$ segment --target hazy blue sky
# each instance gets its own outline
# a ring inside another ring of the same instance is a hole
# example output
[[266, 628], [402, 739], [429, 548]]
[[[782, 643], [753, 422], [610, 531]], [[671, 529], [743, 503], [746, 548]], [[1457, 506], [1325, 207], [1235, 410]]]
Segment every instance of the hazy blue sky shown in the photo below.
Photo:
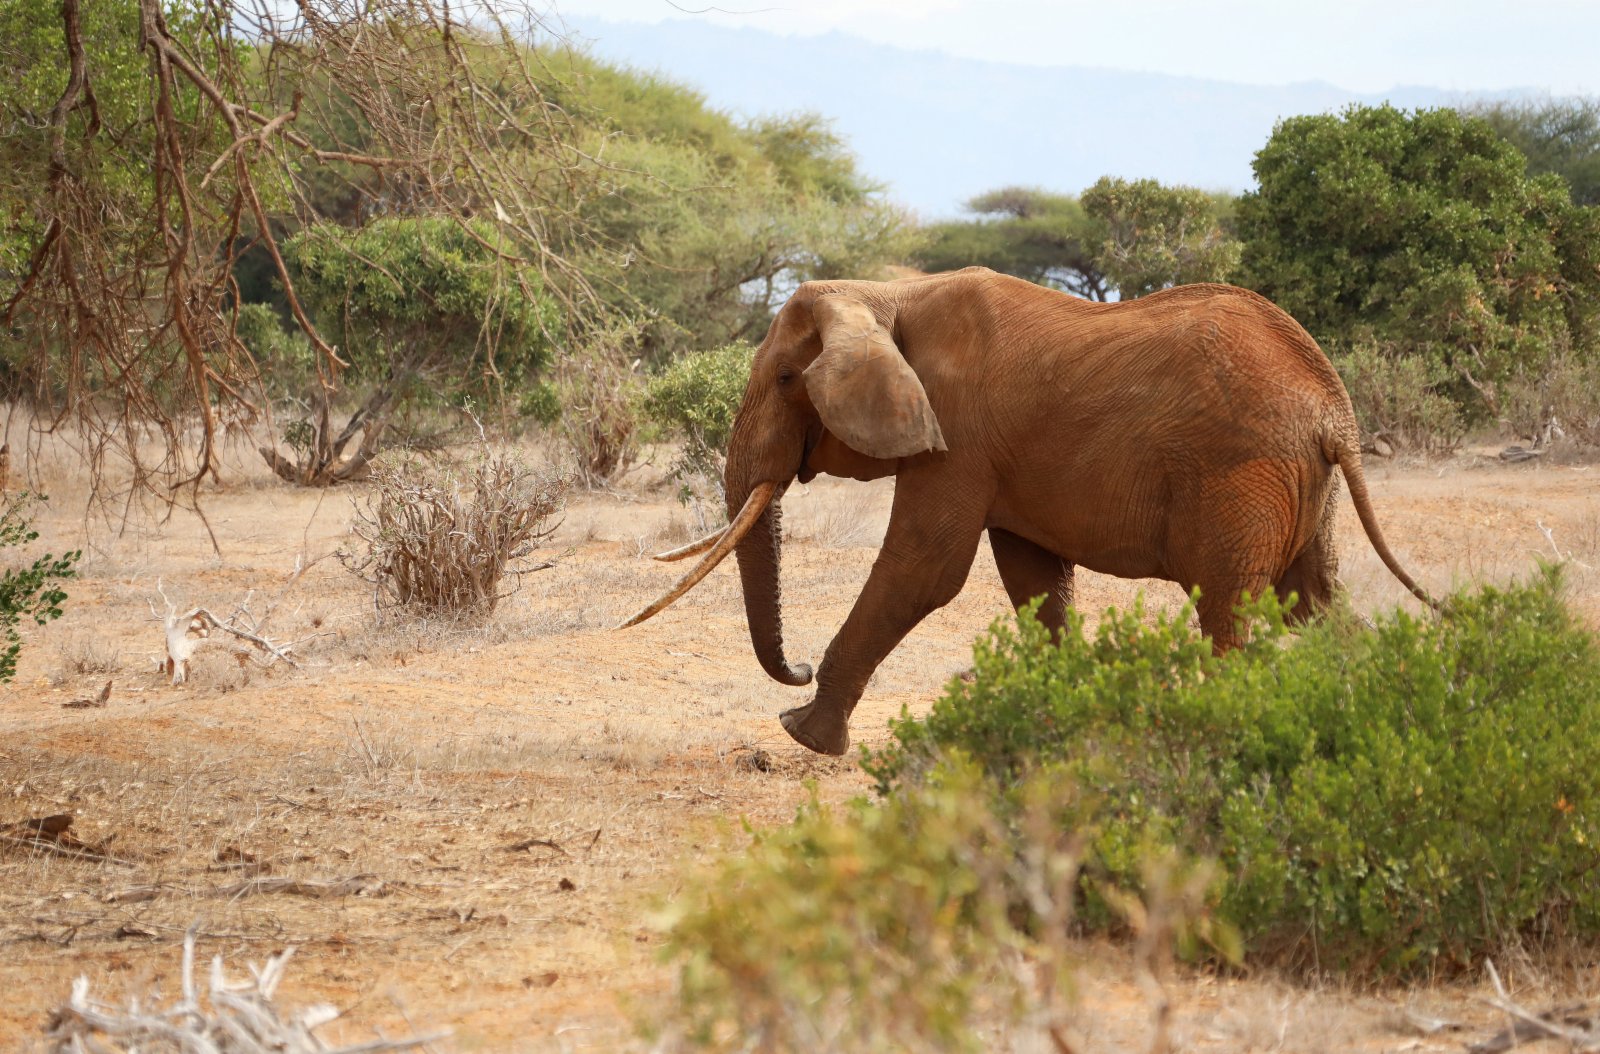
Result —
[[[1027, 64], [1096, 66], [1262, 84], [1323, 80], [1353, 91], [1380, 91], [1397, 85], [1420, 84], [1460, 90], [1532, 87], [1559, 93], [1600, 93], [1600, 0], [1346, 0], [1336, 3], [1287, 0], [1143, 0], [1137, 3], [1067, 0], [723, 0], [715, 9], [693, 0], [555, 0], [561, 14], [580, 22], [586, 18], [653, 22], [671, 18], [696, 18], [781, 33], [841, 31], [904, 47], [935, 49], [966, 57]], [[693, 80], [694, 70], [672, 71]]]

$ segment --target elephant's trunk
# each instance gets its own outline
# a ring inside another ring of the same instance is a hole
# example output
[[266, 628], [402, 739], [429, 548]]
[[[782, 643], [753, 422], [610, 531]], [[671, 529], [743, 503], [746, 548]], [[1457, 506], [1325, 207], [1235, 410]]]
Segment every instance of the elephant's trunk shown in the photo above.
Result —
[[[812, 681], [812, 669], [807, 663], [790, 664], [784, 655], [779, 568], [781, 545], [781, 489], [735, 549], [739, 568], [748, 624], [755, 654], [762, 667], [774, 679], [788, 686], [804, 686]], [[729, 510], [742, 507], [746, 494], [728, 489]]]

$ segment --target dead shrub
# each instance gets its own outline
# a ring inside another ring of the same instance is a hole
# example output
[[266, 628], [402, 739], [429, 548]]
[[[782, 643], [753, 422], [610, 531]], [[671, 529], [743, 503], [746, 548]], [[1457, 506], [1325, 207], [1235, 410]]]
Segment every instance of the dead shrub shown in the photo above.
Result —
[[1381, 454], [1388, 449], [1432, 456], [1444, 456], [1456, 450], [1466, 435], [1466, 423], [1447, 390], [1454, 377], [1443, 365], [1415, 355], [1398, 355], [1376, 344], [1362, 342], [1334, 361], [1346, 386], [1361, 429], [1363, 448]]
[[448, 1033], [331, 1046], [315, 1035], [315, 1030], [341, 1017], [339, 1009], [322, 1003], [291, 1012], [282, 1006], [276, 992], [295, 949], [291, 948], [268, 957], [264, 965], [250, 964], [250, 978], [240, 979], [225, 974], [222, 956], [213, 957], [208, 975], [196, 965], [196, 933], [191, 929], [184, 941], [180, 989], [167, 999], [155, 991], [113, 1002], [94, 996], [87, 975], [75, 980], [68, 1000], [51, 1014], [45, 1029], [45, 1049], [52, 1054], [75, 1054], [86, 1051], [140, 1051], [162, 1054], [207, 1051], [219, 1054], [346, 1054], [411, 1051], [425, 1048]]
[[1522, 375], [1502, 385], [1501, 416], [1508, 428], [1519, 438], [1531, 440], [1535, 449], [1542, 449], [1564, 436], [1579, 447], [1600, 447], [1600, 362], [1585, 362], [1570, 351], [1552, 357], [1532, 376]]
[[549, 520], [562, 510], [571, 477], [531, 468], [513, 454], [503, 452], [479, 456], [464, 470], [430, 470], [413, 461], [379, 469], [372, 475], [376, 486], [364, 505], [358, 504], [352, 530], [357, 540], [355, 549], [341, 549], [340, 558], [347, 568], [374, 586], [376, 607], [398, 607], [423, 616], [488, 617], [503, 596], [502, 580], [551, 565], [547, 562], [527, 568], [516, 566], [559, 526]]
[[629, 358], [630, 332], [601, 332], [588, 345], [563, 361], [559, 369], [556, 389], [561, 408], [558, 430], [580, 481], [587, 487], [600, 487], [618, 478], [634, 465], [640, 450], [642, 380], [637, 369], [637, 362]]

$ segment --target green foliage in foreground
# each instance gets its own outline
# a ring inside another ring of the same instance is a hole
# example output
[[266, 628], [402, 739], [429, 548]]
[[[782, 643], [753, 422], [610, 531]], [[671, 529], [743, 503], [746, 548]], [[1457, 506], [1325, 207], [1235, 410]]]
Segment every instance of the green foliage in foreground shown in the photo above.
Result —
[[[0, 652], [0, 682], [8, 682], [14, 677], [21, 644], [17, 627], [26, 618], [41, 626], [61, 616], [61, 605], [68, 595], [56, 584], [75, 576], [74, 564], [81, 556], [81, 551], [70, 551], [57, 558], [50, 554], [37, 558], [25, 567], [8, 567], [0, 572], [0, 636], [6, 646]], [[0, 514], [0, 550], [30, 543], [39, 537], [23, 513], [36, 498], [25, 492], [9, 502]]]
[[1528, 584], [1458, 594], [1447, 616], [1427, 621], [1392, 612], [1370, 630], [1336, 616], [1286, 641], [1280, 609], [1271, 597], [1247, 608], [1255, 627], [1253, 642], [1220, 660], [1190, 624], [1189, 611], [1148, 621], [1143, 611], [1108, 612], [1090, 637], [1076, 614], [1059, 643], [1025, 611], [1014, 627], [998, 623], [976, 648], [976, 680], [953, 683], [925, 721], [898, 720], [892, 744], [866, 761], [882, 792], [898, 795], [923, 784], [945, 756], [962, 755], [982, 766], [998, 803], [1008, 803], [1027, 773], [1047, 767], [1079, 788], [1084, 801], [1086, 921], [1110, 919], [1093, 893], [1103, 885], [1134, 887], [1151, 846], [1220, 863], [1219, 913], [1239, 929], [1251, 953], [1311, 969], [1394, 974], [1466, 965], [1509, 941], [1534, 934], [1593, 934], [1600, 930], [1600, 786], [1593, 777], [1600, 768], [1600, 646], [1561, 601], [1559, 571], [1549, 568]]
[[[1019, 871], [1005, 826], [991, 809], [976, 767], [951, 767], [935, 779], [879, 805], [860, 800], [833, 809], [812, 800], [789, 826], [753, 834], [753, 840], [689, 879], [663, 921], [670, 927], [668, 954], [679, 963], [679, 986], [664, 1038], [695, 1050], [983, 1050], [975, 1026], [1017, 1021], [1030, 996], [1020, 956], [1058, 967], [1061, 961], [1021, 929], [1010, 907]], [[1042, 897], [1072, 889], [1074, 860], [1070, 845], [1043, 845], [1026, 863]], [[1053, 995], [1059, 972], [1041, 975], [1039, 991]], [[1030, 787], [1046, 802], [1054, 786], [1040, 781]]]
[[754, 349], [748, 344], [737, 342], [716, 349], [685, 355], [648, 383], [644, 404], [645, 413], [667, 433], [679, 435], [686, 444], [678, 466], [680, 472], [696, 472], [719, 477], [735, 417], [748, 384]]

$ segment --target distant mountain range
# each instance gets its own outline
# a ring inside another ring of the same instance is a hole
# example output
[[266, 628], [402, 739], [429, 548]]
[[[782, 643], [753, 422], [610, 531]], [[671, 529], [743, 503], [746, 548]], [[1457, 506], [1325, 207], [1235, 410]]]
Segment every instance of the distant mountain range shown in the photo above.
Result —
[[1146, 177], [1214, 189], [1244, 190], [1254, 184], [1249, 164], [1279, 118], [1336, 110], [1347, 104], [1390, 102], [1404, 108], [1458, 104], [1466, 100], [1520, 94], [1504, 91], [1475, 97], [1416, 85], [1363, 95], [1321, 82], [1266, 86], [1076, 66], [1038, 67], [959, 58], [938, 52], [899, 49], [836, 32], [810, 37], [793, 37], [690, 20], [654, 24], [572, 20], [570, 26], [601, 58], [659, 72], [701, 90], [713, 106], [744, 116], [812, 110], [832, 118], [870, 176], [886, 184], [891, 196], [930, 220], [960, 215], [962, 202], [988, 189], [1017, 184], [1077, 193], [1103, 175]]

